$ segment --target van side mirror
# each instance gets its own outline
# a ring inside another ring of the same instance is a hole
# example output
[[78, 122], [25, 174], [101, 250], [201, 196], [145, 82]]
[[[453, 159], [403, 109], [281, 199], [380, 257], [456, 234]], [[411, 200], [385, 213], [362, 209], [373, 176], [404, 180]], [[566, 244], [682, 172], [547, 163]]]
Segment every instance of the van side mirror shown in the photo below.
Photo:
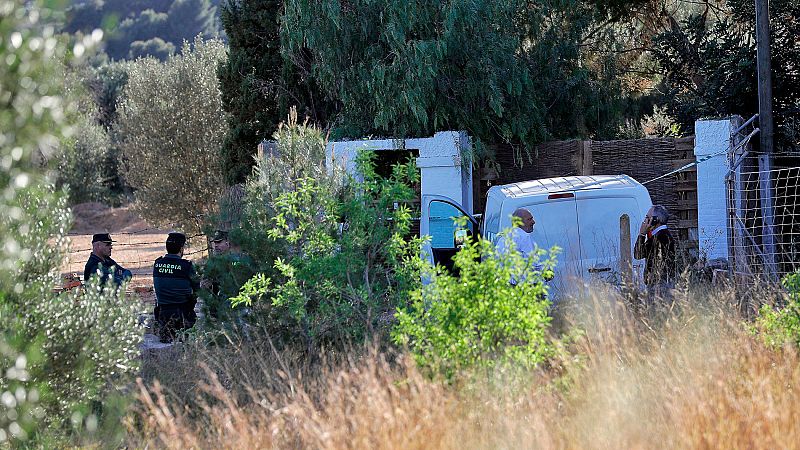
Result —
[[469, 230], [462, 228], [458, 228], [454, 233], [454, 240], [455, 248], [462, 248], [467, 241], [469, 236]]

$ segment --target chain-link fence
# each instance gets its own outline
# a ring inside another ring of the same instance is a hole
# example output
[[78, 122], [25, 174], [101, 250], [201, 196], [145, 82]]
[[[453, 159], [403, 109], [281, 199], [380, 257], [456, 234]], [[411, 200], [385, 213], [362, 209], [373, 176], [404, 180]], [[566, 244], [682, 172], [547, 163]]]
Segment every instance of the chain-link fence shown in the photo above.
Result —
[[765, 155], [753, 150], [750, 141], [758, 141], [757, 117], [753, 117], [731, 135], [731, 150], [729, 154], [730, 172], [726, 178], [728, 191], [728, 234], [730, 270], [736, 274], [766, 280], [777, 281], [785, 275], [800, 270], [800, 188], [800, 154], [787, 147], [781, 147], [779, 152], [772, 155]]
[[[774, 279], [800, 269], [800, 167], [784, 167], [765, 171], [760, 170], [742, 171], [738, 173], [738, 183], [733, 194], [735, 202], [730, 212], [731, 253], [736, 271], [751, 274], [760, 274]], [[768, 183], [773, 205], [771, 226], [765, 220], [770, 213], [762, 200], [764, 185]], [[768, 235], [770, 227], [772, 231], [772, 240]]]

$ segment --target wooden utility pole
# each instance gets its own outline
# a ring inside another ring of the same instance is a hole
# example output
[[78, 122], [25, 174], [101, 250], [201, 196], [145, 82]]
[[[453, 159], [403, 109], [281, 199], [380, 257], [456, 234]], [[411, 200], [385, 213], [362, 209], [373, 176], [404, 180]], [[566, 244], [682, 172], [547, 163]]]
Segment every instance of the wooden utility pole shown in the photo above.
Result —
[[760, 149], [762, 153], [773, 154], [773, 102], [772, 98], [770, 34], [769, 13], [769, 0], [755, 0], [756, 6], [757, 65], [758, 79], [759, 124], [760, 130]]
[[769, 9], [769, 0], [755, 0], [756, 15], [757, 60], [760, 142], [759, 169], [760, 174], [759, 178], [762, 219], [762, 241], [765, 259], [765, 270], [768, 276], [774, 277], [777, 272], [775, 257], [775, 235], [771, 172], [772, 171], [773, 141], [774, 132], [773, 125], [773, 111], [771, 73], [770, 38]]
[[627, 214], [623, 214], [620, 218], [620, 248], [619, 271], [622, 277], [622, 282], [623, 286], [628, 287], [632, 286], [633, 278], [633, 272], [631, 248], [633, 243], [630, 225], [630, 218]]

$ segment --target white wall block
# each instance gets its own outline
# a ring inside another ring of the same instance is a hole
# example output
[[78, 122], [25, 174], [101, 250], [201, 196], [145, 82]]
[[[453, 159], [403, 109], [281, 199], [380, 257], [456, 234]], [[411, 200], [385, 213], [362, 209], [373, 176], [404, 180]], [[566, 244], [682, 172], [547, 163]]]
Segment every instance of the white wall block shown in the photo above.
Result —
[[[727, 153], [723, 153], [697, 165], [698, 227], [700, 254], [710, 259], [715, 258], [728, 258], [727, 192], [725, 178], [729, 171]], [[695, 144], [694, 153], [697, 159], [729, 149], [731, 133], [736, 129], [737, 117], [720, 120], [698, 120], [695, 124]]]
[[378, 151], [385, 150], [415, 149], [420, 153], [416, 161], [421, 173], [421, 195], [434, 194], [448, 197], [461, 204], [467, 213], [473, 214], [472, 175], [471, 163], [462, 160], [462, 148], [468, 148], [471, 143], [465, 132], [444, 131], [435, 133], [434, 137], [399, 140], [371, 140], [330, 142], [326, 149], [326, 165], [330, 173], [337, 167], [343, 168], [347, 173], [357, 176], [355, 159], [359, 151], [364, 150]]

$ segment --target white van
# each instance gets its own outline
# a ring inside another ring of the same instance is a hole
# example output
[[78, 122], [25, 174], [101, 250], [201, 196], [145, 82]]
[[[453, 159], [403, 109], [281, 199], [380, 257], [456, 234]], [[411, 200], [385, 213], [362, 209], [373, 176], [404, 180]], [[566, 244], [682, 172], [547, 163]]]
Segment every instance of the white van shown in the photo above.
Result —
[[558, 295], [569, 292], [571, 286], [581, 286], [576, 281], [588, 282], [597, 279], [617, 284], [625, 274], [625, 267], [633, 267], [633, 274], [642, 272], [642, 261], [632, 261], [631, 257], [640, 224], [652, 204], [648, 191], [643, 185], [626, 175], [607, 176], [577, 176], [542, 179], [491, 187], [488, 192], [485, 211], [482, 217], [472, 217], [458, 203], [446, 197], [435, 195], [424, 195], [422, 199], [420, 235], [431, 237], [423, 252], [434, 263], [450, 267], [452, 257], [456, 251], [456, 234], [463, 235], [465, 231], [457, 229], [453, 219], [467, 217], [467, 232], [473, 235], [477, 233], [495, 243], [498, 233], [512, 226], [511, 215], [517, 208], [524, 207], [532, 213], [536, 222], [532, 237], [540, 248], [549, 249], [554, 246], [561, 247], [555, 270], [556, 277], [551, 283], [551, 291]]

